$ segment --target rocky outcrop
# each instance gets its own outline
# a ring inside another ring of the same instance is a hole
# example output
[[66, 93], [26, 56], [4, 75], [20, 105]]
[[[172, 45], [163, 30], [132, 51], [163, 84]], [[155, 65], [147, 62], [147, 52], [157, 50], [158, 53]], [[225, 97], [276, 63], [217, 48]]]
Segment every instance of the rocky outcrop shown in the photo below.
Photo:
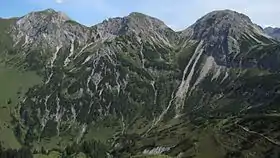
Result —
[[266, 27], [268, 28], [264, 28], [265, 33], [277, 40], [279, 41], [280, 39], [280, 28]]

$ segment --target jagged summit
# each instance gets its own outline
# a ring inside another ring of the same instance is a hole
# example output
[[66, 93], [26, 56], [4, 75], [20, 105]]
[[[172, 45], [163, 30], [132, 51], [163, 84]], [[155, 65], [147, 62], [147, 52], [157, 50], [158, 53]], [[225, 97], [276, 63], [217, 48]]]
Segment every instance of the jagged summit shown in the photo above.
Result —
[[132, 26], [134, 27], [138, 27], [144, 29], [149, 29], [153, 30], [160, 29], [167, 29], [168, 27], [164, 22], [154, 17], [149, 16], [141, 13], [134, 12], [130, 14], [128, 15], [130, 16], [124, 17], [129, 19]]
[[261, 28], [260, 28], [256, 25], [252, 23], [251, 19], [247, 16], [241, 13], [235, 12], [237, 11], [227, 10], [217, 10], [219, 11], [214, 11], [209, 13], [202, 17], [198, 20], [194, 24], [184, 31], [183, 31], [185, 34], [191, 30], [192, 34], [195, 39], [212, 39], [213, 41], [213, 36], [228, 36], [226, 35], [232, 36], [237, 39], [245, 32], [251, 32], [253, 31], [261, 33], [263, 32]]
[[38, 12], [40, 12], [53, 13], [57, 13], [57, 11], [51, 8], [46, 9]]
[[246, 25], [253, 24], [250, 18], [247, 16], [241, 13], [231, 10], [216, 10], [218, 11], [213, 11], [205, 15], [199, 19], [198, 19], [194, 25], [200, 23], [204, 23], [206, 22], [208, 26], [210, 26], [216, 24], [223, 23], [227, 23], [239, 25]]
[[[183, 31], [181, 35], [187, 37], [191, 39], [200, 41], [204, 41], [204, 49], [206, 54], [210, 56], [214, 57], [216, 64], [223, 65], [229, 67], [238, 65], [238, 61], [236, 58], [238, 54], [245, 52], [251, 49], [252, 46], [256, 44], [261, 44], [266, 43], [263, 41], [269, 41], [272, 39], [265, 34], [262, 28], [252, 22], [249, 17], [243, 14], [230, 10], [220, 10], [218, 11], [214, 11], [207, 14], [199, 19], [190, 27]], [[250, 41], [251, 44], [246, 45], [244, 41]]]
[[133, 20], [135, 20], [135, 22], [144, 22], [145, 24], [149, 23], [150, 25], [154, 25], [159, 27], [163, 27], [166, 28], [167, 26], [164, 22], [156, 18], [142, 13], [137, 12], [133, 12], [131, 13], [126, 17], [129, 18]]
[[200, 19], [198, 21], [204, 18], [209, 18], [210, 16], [214, 16], [218, 18], [229, 18], [226, 20], [232, 21], [230, 20], [234, 21], [238, 21], [242, 22], [243, 20], [243, 22], [252, 23], [251, 19], [246, 15], [232, 10], [227, 9], [225, 10], [219, 10], [213, 11], [207, 14]]
[[113, 35], [113, 36], [124, 35], [135, 34], [135, 35], [140, 37], [143, 39], [149, 39], [155, 42], [173, 43], [171, 41], [177, 37], [176, 32], [171, 29], [162, 21], [158, 19], [141, 13], [133, 12], [128, 15], [129, 16], [122, 17], [110, 18], [107, 20], [105, 20], [101, 23], [94, 26], [92, 27], [97, 29], [97, 31], [101, 36], [106, 37]]
[[38, 18], [42, 18], [42, 20], [53, 20], [50, 22], [57, 21], [62, 22], [66, 21], [71, 20], [66, 14], [60, 11], [56, 11], [53, 9], [47, 9], [45, 10], [32, 12], [20, 18], [23, 19], [27, 19], [31, 21], [36, 20], [41, 20]]
[[55, 9], [47, 9], [45, 10], [32, 12], [18, 19], [15, 24], [12, 28], [12, 39], [17, 43], [15, 44], [20, 44], [24, 43], [23, 45], [31, 44], [35, 47], [39, 45], [48, 47], [50, 45], [53, 49], [58, 45], [69, 45], [74, 38], [79, 39], [85, 42], [88, 37], [88, 32], [90, 31], [86, 27], [81, 25], [77, 25], [78, 23], [71, 22], [71, 20], [65, 13], [58, 11], [53, 10]]
[[66, 18], [70, 19], [67, 15], [67, 14], [61, 11], [58, 11], [54, 9], [50, 8], [47, 9], [43, 10], [41, 10], [32, 12], [30, 13], [37, 14], [43, 14], [54, 15], [58, 15], [63, 16], [61, 15], [68, 17]]
[[136, 12], [133, 12], [128, 15], [129, 16], [122, 17], [110, 18], [107, 20], [105, 20], [100, 24], [95, 25], [99, 28], [101, 28], [101, 27], [106, 30], [110, 33], [115, 35], [122, 34], [126, 32], [131, 31], [135, 32], [137, 34], [147, 32], [156, 31], [164, 29], [168, 29], [168, 26], [164, 24], [164, 22], [156, 18], [140, 13]]
[[127, 16], [150, 16], [143, 13], [137, 12], [136, 12], [132, 12]]

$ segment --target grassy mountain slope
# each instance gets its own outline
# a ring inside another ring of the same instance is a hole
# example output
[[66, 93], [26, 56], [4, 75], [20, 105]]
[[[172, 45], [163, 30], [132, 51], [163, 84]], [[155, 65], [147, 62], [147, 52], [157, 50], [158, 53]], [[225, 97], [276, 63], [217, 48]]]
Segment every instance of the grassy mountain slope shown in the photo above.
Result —
[[33, 72], [21, 72], [15, 68], [8, 68], [6, 65], [5, 67], [2, 63], [0, 70], [0, 83], [1, 88], [0, 95], [0, 105], [1, 111], [0, 109], [1, 130], [0, 139], [6, 148], [7, 147], [12, 148], [16, 148], [20, 147], [20, 145], [17, 140], [13, 133], [13, 122], [12, 124], [13, 119], [12, 114], [13, 116], [16, 111], [15, 110], [16, 105], [18, 104], [20, 100], [24, 99], [24, 95], [27, 91], [30, 88], [37, 84], [40, 84], [41, 78]]

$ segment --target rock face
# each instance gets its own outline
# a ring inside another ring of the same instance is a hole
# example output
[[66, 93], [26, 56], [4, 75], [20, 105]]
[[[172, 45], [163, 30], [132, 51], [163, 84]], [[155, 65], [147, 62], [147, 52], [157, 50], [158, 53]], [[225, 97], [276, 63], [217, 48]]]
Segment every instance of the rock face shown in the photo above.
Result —
[[196, 23], [181, 33], [190, 35], [192, 39], [204, 41], [205, 45], [206, 53], [209, 55], [214, 57], [216, 62], [220, 65], [223, 65], [229, 67], [233, 66], [239, 63], [233, 60], [240, 53], [244, 53], [241, 51], [248, 51], [240, 47], [248, 47], [243, 45], [243, 41], [251, 41], [256, 43], [260, 43], [265, 42], [258, 39], [260, 35], [266, 37], [266, 36], [262, 29], [256, 25], [252, 23], [250, 19], [246, 15], [242, 14], [232, 11], [228, 10], [222, 11], [215, 11], [208, 14], [199, 19]]
[[[197, 150], [197, 140], [181, 131], [194, 132], [192, 136], [198, 136], [207, 126], [214, 135], [210, 137], [225, 149], [225, 155], [235, 154], [231, 149], [237, 150], [245, 157], [256, 151], [258, 146], [247, 145], [252, 139], [265, 144], [267, 140], [278, 140], [277, 128], [270, 126], [274, 121], [268, 118], [275, 116], [270, 111], [278, 111], [277, 101], [279, 97], [278, 88], [280, 60], [279, 56], [280, 44], [267, 35], [245, 15], [229, 10], [211, 12], [200, 19], [194, 24], [182, 32], [176, 32], [167, 27], [163, 22], [155, 18], [139, 13], [132, 13], [126, 17], [110, 19], [91, 27], [86, 27], [71, 20], [62, 13], [51, 10], [31, 13], [23, 17], [11, 20], [8, 24], [7, 20], [0, 21], [8, 26], [1, 30], [7, 39], [7, 44], [1, 44], [1, 54], [9, 54], [19, 61], [21, 68], [37, 71], [44, 79], [44, 83], [30, 89], [25, 98], [19, 105], [19, 126], [21, 130], [21, 140], [30, 145], [43, 139], [59, 137], [63, 140], [70, 136], [74, 137], [74, 141], [78, 142], [91, 138], [94, 133], [103, 126], [119, 134], [112, 144], [118, 144], [117, 148], [112, 148], [112, 154], [120, 156], [124, 151], [132, 154], [147, 153], [164, 153], [172, 156], [192, 154], [187, 151]], [[262, 116], [267, 120], [263, 130], [256, 127], [261, 124], [257, 118]], [[264, 152], [259, 150], [256, 157], [264, 157]], [[271, 142], [263, 150], [268, 150], [274, 146]], [[274, 130], [273, 135], [266, 136], [269, 130]], [[234, 130], [232, 138], [226, 131]], [[256, 134], [258, 138], [251, 138], [250, 133]], [[241, 144], [247, 147], [237, 149]], [[169, 146], [168, 150], [160, 147]], [[223, 138], [228, 141], [220, 142]]]
[[71, 45], [71, 39], [75, 39], [85, 44], [89, 37], [88, 33], [91, 32], [81, 25], [71, 25], [71, 21], [64, 13], [54, 11], [50, 9], [39, 12], [33, 12], [25, 16], [18, 19], [13, 29], [14, 33], [13, 34], [13, 39], [16, 44], [18, 44], [29, 47], [31, 46], [36, 48], [37, 47], [55, 48], [58, 45]]
[[195, 39], [204, 40], [208, 40], [214, 43], [217, 43], [222, 37], [231, 36], [234, 38], [240, 38], [241, 35], [248, 32], [254, 31], [254, 27], [256, 31], [260, 31], [251, 21], [246, 15], [236, 12], [228, 10], [223, 10], [225, 11], [216, 11], [209, 13], [201, 18], [194, 24], [189, 28], [187, 29], [192, 29], [193, 31], [193, 36]]
[[280, 28], [276, 28], [268, 27], [263, 30], [270, 36], [274, 38], [279, 41], [280, 39]]

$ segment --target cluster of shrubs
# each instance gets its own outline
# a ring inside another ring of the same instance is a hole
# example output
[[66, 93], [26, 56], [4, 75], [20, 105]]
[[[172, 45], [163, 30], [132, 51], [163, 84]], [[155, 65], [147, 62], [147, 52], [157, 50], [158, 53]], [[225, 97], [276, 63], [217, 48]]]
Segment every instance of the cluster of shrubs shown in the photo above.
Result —
[[0, 145], [0, 158], [33, 158], [33, 155], [29, 148], [24, 147], [20, 149], [6, 149], [2, 148], [1, 143]]
[[107, 146], [102, 143], [98, 141], [93, 140], [91, 141], [86, 141], [80, 144], [75, 143], [67, 146], [64, 151], [62, 155], [62, 158], [68, 158], [72, 157], [74, 158], [80, 153], [84, 153], [87, 157], [92, 158], [102, 158], [106, 157], [107, 149], [108, 151]]
[[[98, 141], [93, 140], [91, 141], [86, 141], [80, 144], [74, 143], [70, 145], [66, 146], [67, 147], [63, 150], [54, 150], [61, 153], [61, 157], [64, 158], [75, 158], [80, 153], [84, 153], [87, 157], [92, 158], [102, 158], [106, 157], [107, 153], [107, 146], [102, 143]], [[37, 154], [48, 155], [50, 151], [45, 150], [42, 146], [41, 151], [36, 151], [32, 153], [32, 151], [27, 147], [23, 147], [19, 149], [5, 149], [1, 146], [1, 142], [0, 145], [0, 158], [33, 158], [33, 154]]]

